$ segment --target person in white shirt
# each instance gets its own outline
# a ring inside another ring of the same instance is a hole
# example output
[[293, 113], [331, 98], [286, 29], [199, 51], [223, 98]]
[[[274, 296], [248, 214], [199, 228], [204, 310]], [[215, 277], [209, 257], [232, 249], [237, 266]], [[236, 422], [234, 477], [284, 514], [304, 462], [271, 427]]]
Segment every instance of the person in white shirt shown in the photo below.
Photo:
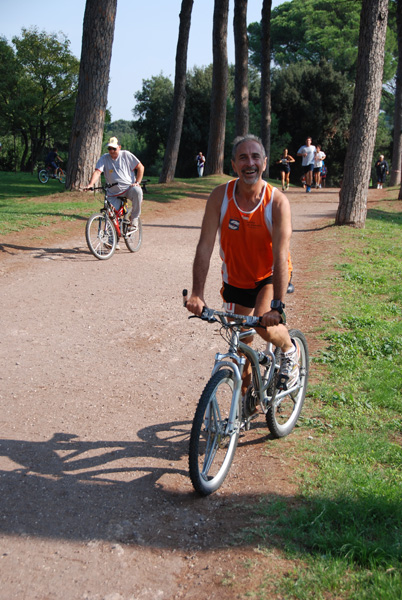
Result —
[[132, 203], [132, 210], [130, 216], [130, 229], [135, 230], [138, 226], [138, 221], [141, 211], [141, 205], [143, 198], [141, 183], [144, 172], [144, 167], [138, 158], [130, 152], [126, 150], [121, 150], [121, 146], [116, 137], [111, 137], [107, 143], [108, 153], [102, 155], [96, 165], [95, 170], [88, 185], [83, 190], [87, 190], [93, 187], [103, 173], [108, 184], [116, 184], [108, 190], [108, 199], [117, 210], [120, 206], [120, 201], [119, 197], [126, 197], [130, 199]]
[[302, 156], [302, 165], [306, 180], [306, 192], [311, 192], [314, 164], [314, 158], [316, 150], [316, 147], [312, 145], [312, 137], [307, 137], [306, 141], [304, 146], [300, 147], [297, 153], [298, 156]]
[[321, 146], [317, 144], [314, 159], [314, 180], [316, 189], [321, 188], [321, 171], [323, 163], [326, 157], [325, 153], [321, 150]]

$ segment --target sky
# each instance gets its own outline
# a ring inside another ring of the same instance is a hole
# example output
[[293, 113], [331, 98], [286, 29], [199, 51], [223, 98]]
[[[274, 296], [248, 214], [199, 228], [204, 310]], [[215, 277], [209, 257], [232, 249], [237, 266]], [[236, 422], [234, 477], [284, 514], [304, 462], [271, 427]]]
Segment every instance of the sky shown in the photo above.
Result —
[[[161, 74], [174, 81], [176, 52], [181, 0], [118, 0], [115, 30], [109, 81], [108, 107], [111, 111], [113, 121], [120, 119], [133, 120], [132, 110], [135, 104], [134, 93], [142, 89], [142, 81]], [[71, 42], [70, 51], [80, 59], [82, 28], [86, 0], [13, 0], [0, 0], [1, 13], [0, 28], [0, 36], [5, 37], [10, 44], [13, 36], [20, 36], [22, 27], [28, 28], [36, 26], [39, 30], [54, 33], [63, 32]], [[213, 0], [194, 0], [191, 23], [187, 68], [207, 66], [212, 63], [212, 42]], [[234, 63], [233, 22], [233, 9], [234, 1], [230, 0], [228, 36], [228, 55], [229, 63]], [[262, 0], [248, 0], [248, 23], [259, 21], [261, 17]], [[279, 5], [284, 0], [273, 0], [272, 7]]]

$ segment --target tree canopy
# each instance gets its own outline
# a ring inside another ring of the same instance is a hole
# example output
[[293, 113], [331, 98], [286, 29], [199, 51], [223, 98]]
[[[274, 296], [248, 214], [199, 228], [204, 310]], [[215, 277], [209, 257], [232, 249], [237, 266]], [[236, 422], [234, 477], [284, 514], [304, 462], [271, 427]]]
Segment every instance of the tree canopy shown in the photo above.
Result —
[[23, 28], [21, 36], [14, 36], [11, 46], [4, 38], [0, 40], [0, 92], [2, 100], [0, 104], [0, 126], [3, 134], [12, 133], [22, 137], [24, 147], [21, 162], [21, 170], [33, 169], [37, 160], [41, 158], [46, 147], [63, 142], [67, 144], [71, 123], [77, 86], [79, 62], [69, 50], [70, 43], [64, 34], [48, 34], [35, 28], [29, 29]]

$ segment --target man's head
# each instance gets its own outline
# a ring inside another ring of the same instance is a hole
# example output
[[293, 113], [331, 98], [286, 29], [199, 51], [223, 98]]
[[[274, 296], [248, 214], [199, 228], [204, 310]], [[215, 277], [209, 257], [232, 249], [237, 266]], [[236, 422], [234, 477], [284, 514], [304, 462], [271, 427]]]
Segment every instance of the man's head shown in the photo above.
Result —
[[384, 159], [384, 155], [380, 155], [379, 159], [381, 160], [379, 161], [383, 161]]
[[266, 166], [267, 159], [265, 149], [260, 139], [252, 134], [236, 137], [233, 143], [232, 154], [232, 167], [242, 181], [247, 184], [252, 185], [256, 183], [261, 178]]
[[309, 146], [312, 144], [312, 139], [311, 137], [307, 137], [306, 140], [306, 145]]
[[115, 137], [111, 137], [108, 142], [107, 146], [109, 153], [112, 158], [116, 158], [118, 155], [121, 148], [121, 147], [117, 138]]

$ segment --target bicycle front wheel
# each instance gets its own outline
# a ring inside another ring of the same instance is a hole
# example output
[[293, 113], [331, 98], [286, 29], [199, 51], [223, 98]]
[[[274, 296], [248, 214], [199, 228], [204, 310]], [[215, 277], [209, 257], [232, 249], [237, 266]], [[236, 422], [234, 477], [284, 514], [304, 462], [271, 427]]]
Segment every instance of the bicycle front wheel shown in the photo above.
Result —
[[40, 182], [44, 184], [47, 183], [49, 178], [48, 173], [46, 169], [41, 169], [38, 174], [38, 178]]
[[99, 260], [107, 260], [112, 256], [116, 248], [117, 240], [117, 236], [115, 228], [108, 216], [103, 213], [100, 213], [91, 215], [87, 222], [85, 231], [87, 244], [92, 254]]
[[140, 249], [142, 242], [142, 223], [140, 218], [138, 218], [138, 225], [136, 231], [130, 231], [126, 230], [124, 238], [127, 247], [130, 252], [136, 252]]
[[[273, 384], [269, 391], [273, 394], [273, 399], [268, 406], [266, 417], [267, 424], [271, 433], [274, 438], [280, 438], [289, 435], [294, 428], [299, 417], [304, 403], [308, 381], [309, 367], [309, 358], [307, 342], [304, 335], [298, 330], [289, 330], [289, 334], [291, 338], [296, 344], [300, 353], [299, 368], [299, 377], [296, 389], [288, 394], [276, 390], [277, 374], [275, 375]], [[280, 360], [279, 353], [275, 353], [276, 359]]]
[[229, 425], [229, 417], [234, 391], [234, 382], [233, 373], [227, 369], [219, 371], [213, 375], [207, 384], [202, 394], [197, 407], [191, 431], [189, 451], [189, 473], [194, 488], [201, 496], [206, 496], [217, 490], [221, 486], [229, 471], [238, 442], [241, 422], [240, 405], [239, 400], [237, 403], [234, 422]]

